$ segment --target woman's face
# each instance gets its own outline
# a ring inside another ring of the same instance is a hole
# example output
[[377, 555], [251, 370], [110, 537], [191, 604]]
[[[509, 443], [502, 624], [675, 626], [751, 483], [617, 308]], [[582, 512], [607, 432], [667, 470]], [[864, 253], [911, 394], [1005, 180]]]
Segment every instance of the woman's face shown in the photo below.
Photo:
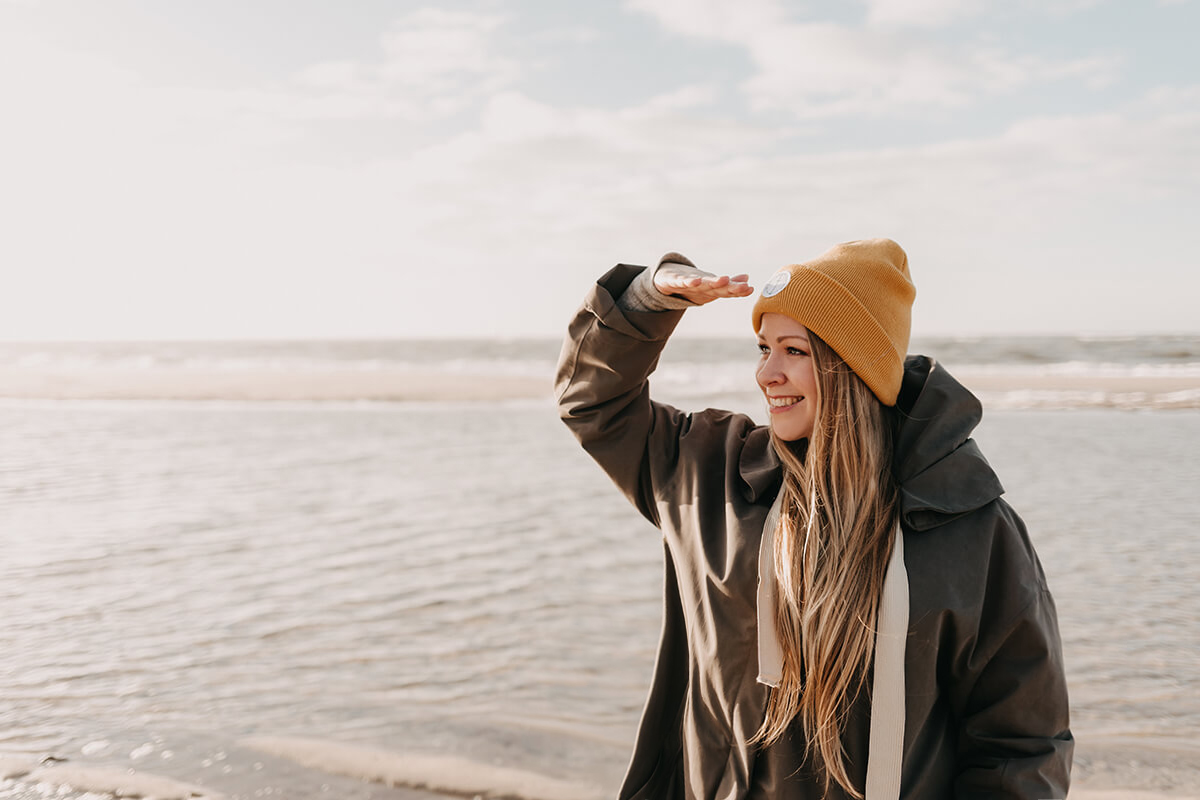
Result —
[[816, 376], [806, 328], [790, 317], [777, 313], [767, 313], [762, 316], [758, 338], [761, 358], [756, 371], [756, 379], [767, 400], [771, 429], [783, 441], [794, 441], [809, 437], [813, 429], [817, 396]]

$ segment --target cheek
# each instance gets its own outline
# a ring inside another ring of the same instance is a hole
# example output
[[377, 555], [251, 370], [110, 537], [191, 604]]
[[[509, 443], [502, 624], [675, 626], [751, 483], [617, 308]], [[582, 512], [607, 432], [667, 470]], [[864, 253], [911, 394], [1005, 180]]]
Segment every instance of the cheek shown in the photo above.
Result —
[[797, 376], [800, 385], [804, 386], [807, 394], [811, 396], [815, 395], [817, 387], [815, 371], [810, 360], [799, 376]]
[[812, 386], [812, 382], [810, 373], [803, 365], [796, 365], [787, 371], [787, 377], [789, 384], [799, 392], [808, 395]]

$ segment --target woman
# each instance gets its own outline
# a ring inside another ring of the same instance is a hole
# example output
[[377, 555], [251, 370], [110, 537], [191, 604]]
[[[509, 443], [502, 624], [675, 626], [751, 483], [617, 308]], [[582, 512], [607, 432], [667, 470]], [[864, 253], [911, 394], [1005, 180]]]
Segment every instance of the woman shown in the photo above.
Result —
[[1064, 798], [1073, 747], [1055, 608], [1022, 521], [1002, 499], [999, 481], [969, 436], [982, 415], [978, 401], [932, 359], [906, 354], [913, 289], [904, 250], [888, 239], [843, 243], [811, 261], [785, 268], [770, 279], [754, 305], [753, 322], [761, 354], [755, 378], [768, 404], [770, 426], [721, 410], [688, 414], [650, 400], [647, 383], [663, 345], [687, 307], [753, 293], [746, 276], [712, 276], [673, 252], [651, 270], [621, 264], [599, 280], [570, 326], [559, 368], [557, 390], [562, 418], [640, 512], [663, 531], [666, 554], [664, 626], [654, 678], [620, 798], [897, 798]]

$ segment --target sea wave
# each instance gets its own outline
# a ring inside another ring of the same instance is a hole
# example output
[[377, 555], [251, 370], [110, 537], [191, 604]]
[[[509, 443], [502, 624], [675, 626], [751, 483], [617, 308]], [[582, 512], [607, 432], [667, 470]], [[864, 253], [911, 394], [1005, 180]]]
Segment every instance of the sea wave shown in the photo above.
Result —
[[173, 357], [149, 354], [102, 355], [91, 353], [57, 353], [38, 351], [0, 360], [0, 367], [29, 371], [85, 372], [102, 371], [155, 372], [206, 371], [244, 373], [256, 372], [335, 371], [371, 373], [385, 371], [436, 371], [455, 375], [496, 374], [516, 376], [538, 376], [552, 374], [555, 362], [545, 359], [523, 358], [496, 359], [450, 358], [438, 361], [374, 358], [325, 358], [303, 355], [273, 357], [200, 355]]
[[1110, 362], [1067, 361], [1041, 364], [990, 363], [969, 363], [951, 366], [951, 371], [956, 373], [1018, 377], [1051, 377], [1058, 376], [1112, 378], [1153, 378], [1162, 377], [1185, 378], [1200, 378], [1200, 362], [1166, 363], [1126, 363]]
[[110, 798], [155, 798], [159, 800], [225, 800], [225, 796], [203, 787], [155, 774], [117, 767], [62, 763], [56, 759], [43, 763], [26, 763], [19, 759], [9, 757], [0, 759], [0, 798], [12, 798], [16, 800], [53, 797], [59, 800], [106, 800]]
[[1097, 408], [1132, 410], [1163, 410], [1200, 409], [1200, 388], [1161, 392], [1131, 391], [1024, 390], [981, 392], [980, 397], [986, 408], [1012, 410], [1044, 409], [1051, 410], [1063, 410]]
[[[987, 407], [1010, 409], [1059, 409], [1092, 408], [1145, 409], [1155, 410], [1200, 408], [1200, 364], [1167, 365], [1151, 364], [1089, 364], [1071, 362], [1051, 365], [975, 365], [951, 366], [948, 371], [978, 395]], [[705, 402], [716, 398], [737, 397], [743, 405], [757, 405], [758, 398], [751, 371], [743, 365], [686, 363], [665, 365], [650, 379], [656, 394], [678, 404]]]
[[[483, 402], [549, 400], [557, 364], [551, 343], [539, 342], [487, 348], [478, 343], [433, 342], [423, 349], [414, 343], [320, 344], [267, 344], [95, 346], [24, 347], [0, 346], [0, 399], [126, 402], [135, 401], [261, 403], [346, 403]], [[943, 362], [951, 373], [996, 408], [1089, 408], [1174, 409], [1200, 408], [1200, 359], [1138, 360], [979, 361]], [[758, 405], [753, 356], [726, 346], [706, 349], [691, 343], [665, 356], [651, 380], [655, 397], [686, 407], [709, 405], [731, 396], [750, 408]]]
[[[201, 404], [206, 407], [260, 405], [276, 408], [316, 404], [349, 409], [375, 408], [383, 404], [475, 404], [552, 403], [553, 393], [551, 376], [464, 374], [446, 372], [391, 370], [372, 372], [294, 370], [232, 372], [189, 370], [133, 372], [106, 369], [71, 373], [0, 370], [0, 404], [83, 402], [97, 404], [157, 403]], [[1019, 409], [1109, 408], [1163, 410], [1200, 408], [1200, 378], [1175, 375], [1064, 373], [1055, 375], [990, 372], [958, 375], [990, 408]], [[652, 377], [652, 393], [657, 399], [686, 409], [717, 406], [740, 410], [758, 409], [762, 402], [752, 379], [741, 370], [692, 370], [669, 366]]]

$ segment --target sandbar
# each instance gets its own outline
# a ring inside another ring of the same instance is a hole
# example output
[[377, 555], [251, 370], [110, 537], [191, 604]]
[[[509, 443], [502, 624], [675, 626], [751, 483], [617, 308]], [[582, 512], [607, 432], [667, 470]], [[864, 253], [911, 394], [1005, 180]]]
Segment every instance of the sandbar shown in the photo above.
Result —
[[[548, 367], [546, 374], [509, 374], [483, 371], [467, 373], [399, 368], [362, 369], [330, 367], [278, 368], [251, 370], [211, 367], [164, 367], [145, 369], [120, 366], [67, 367], [0, 367], [0, 398], [23, 399], [109, 400], [276, 401], [486, 402], [551, 398], [553, 377]], [[1028, 392], [1033, 398], [1032, 405], [1040, 405], [1037, 395], [1079, 396], [1081, 405], [1200, 407], [1200, 377], [1177, 375], [1093, 375], [1017, 373], [961, 370], [954, 374], [968, 387], [983, 397]], [[748, 377], [744, 392], [750, 399], [756, 395], [755, 389]], [[688, 386], [677, 386], [684, 393], [680, 401], [687, 397]]]

